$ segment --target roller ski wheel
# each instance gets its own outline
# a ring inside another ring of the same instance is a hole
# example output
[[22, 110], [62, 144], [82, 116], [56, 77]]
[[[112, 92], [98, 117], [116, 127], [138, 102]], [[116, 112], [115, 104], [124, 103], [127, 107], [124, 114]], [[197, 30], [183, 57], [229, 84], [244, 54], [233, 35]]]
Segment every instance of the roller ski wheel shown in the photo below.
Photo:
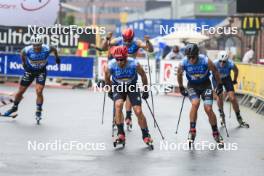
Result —
[[36, 121], [37, 125], [40, 125], [40, 122], [42, 118], [41, 117], [41, 111], [37, 111], [35, 115], [36, 115]]
[[244, 122], [242, 119], [238, 119], [239, 127], [241, 128], [245, 127], [243, 128], [249, 128], [250, 127], [248, 123]]
[[219, 148], [224, 148], [224, 142], [222, 137], [218, 131], [217, 132], [213, 132], [213, 136]]
[[144, 138], [143, 140], [146, 145], [147, 145], [150, 150], [154, 150], [154, 147], [152, 138], [150, 136], [149, 134], [149, 136]]
[[118, 145], [122, 145], [124, 149], [125, 145], [125, 135], [123, 134], [119, 134], [117, 138], [115, 139], [114, 140], [113, 145], [115, 149]]
[[191, 128], [188, 135], [188, 141], [189, 149], [192, 149], [194, 146], [194, 142], [196, 135], [196, 129], [195, 128]]
[[126, 123], [127, 131], [131, 131], [132, 129], [132, 120], [128, 118], [126, 118], [125, 123]]

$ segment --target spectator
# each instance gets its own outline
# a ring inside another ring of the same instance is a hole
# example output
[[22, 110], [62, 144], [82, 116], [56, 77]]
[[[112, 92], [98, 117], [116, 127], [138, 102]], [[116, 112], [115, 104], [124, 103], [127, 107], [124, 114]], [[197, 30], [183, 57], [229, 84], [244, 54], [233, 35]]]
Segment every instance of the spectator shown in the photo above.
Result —
[[253, 63], [254, 62], [253, 58], [254, 56], [254, 52], [251, 46], [249, 45], [247, 48], [247, 50], [243, 57], [242, 62], [245, 63]]
[[183, 59], [183, 57], [184, 57], [182, 53], [179, 52], [179, 47], [178, 46], [174, 46], [172, 50], [165, 58], [165, 60], [176, 60], [174, 59], [179, 60]]

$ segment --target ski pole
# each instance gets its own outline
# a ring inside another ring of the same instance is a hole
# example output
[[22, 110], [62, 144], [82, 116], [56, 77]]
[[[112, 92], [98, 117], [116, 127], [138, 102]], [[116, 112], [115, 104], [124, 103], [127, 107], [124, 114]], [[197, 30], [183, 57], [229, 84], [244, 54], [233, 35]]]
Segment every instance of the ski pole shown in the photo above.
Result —
[[158, 124], [152, 111], [147, 100], [145, 98], [145, 101], [152, 116], [154, 121], [154, 123], [157, 127], [162, 138], [162, 140], [166, 139], [163, 137], [165, 136], [163, 136]]
[[102, 115], [102, 119], [101, 123], [103, 124], [104, 122], [104, 116], [105, 106], [106, 92], [104, 92], [103, 105]]
[[185, 99], [186, 96], [183, 97], [183, 98], [181, 107], [178, 121], [176, 131], [175, 133], [177, 134], [178, 133], [178, 129], [180, 121], [182, 111]]
[[[150, 91], [151, 97], [152, 109], [153, 113], [155, 113], [154, 108], [154, 103], [152, 89], [151, 91], [152, 86], [151, 71], [149, 57], [147, 53], [148, 67], [148, 71], [150, 83]], [[154, 127], [155, 129], [156, 125], [154, 122]]]

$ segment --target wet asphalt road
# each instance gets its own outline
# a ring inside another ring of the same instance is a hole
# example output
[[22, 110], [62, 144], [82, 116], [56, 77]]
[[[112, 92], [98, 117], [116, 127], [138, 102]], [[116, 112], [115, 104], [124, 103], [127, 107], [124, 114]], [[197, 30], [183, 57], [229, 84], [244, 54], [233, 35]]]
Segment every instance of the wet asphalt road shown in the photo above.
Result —
[[[122, 149], [113, 148], [111, 133], [112, 109], [112, 103], [108, 98], [106, 102], [105, 123], [101, 126], [101, 116], [103, 97], [103, 93], [95, 93], [85, 90], [45, 89], [45, 100], [43, 118], [41, 125], [37, 126], [34, 118], [35, 104], [35, 90], [30, 87], [19, 107], [18, 116], [15, 120], [1, 117], [0, 122], [0, 175], [6, 176], [13, 175], [33, 175], [37, 176], [48, 175], [67, 175], [126, 176], [134, 175], [141, 176], [158, 176], [162, 175], [171, 176], [179, 175], [186, 176], [198, 175], [241, 176], [247, 175], [262, 176], [264, 171], [264, 117], [256, 114], [247, 108], [241, 108], [242, 115], [250, 125], [250, 129], [238, 128], [234, 113], [227, 120], [227, 125], [231, 138], [226, 137], [225, 130], [221, 128], [222, 135], [226, 143], [226, 151], [212, 150], [205, 146], [204, 150], [184, 150], [189, 127], [188, 116], [190, 103], [186, 100], [178, 133], [175, 134], [176, 126], [182, 98], [178, 97], [160, 96], [155, 96], [156, 117], [166, 140], [162, 141], [157, 130], [153, 128], [153, 121], [145, 103], [143, 108], [148, 120], [151, 134], [154, 140], [155, 150], [149, 152], [141, 138], [141, 132], [136, 122], [135, 116], [133, 116], [133, 132], [126, 132], [127, 138], [126, 148]], [[199, 112], [196, 143], [214, 143], [211, 133], [211, 128], [201, 106]], [[17, 88], [0, 85], [0, 89], [4, 91], [15, 91]], [[66, 146], [71, 144], [75, 145], [70, 152], [65, 146], [64, 150], [59, 148], [59, 144]], [[229, 113], [229, 104], [227, 103], [225, 109], [227, 116]], [[10, 106], [0, 108], [2, 113]], [[33, 145], [39, 147], [34, 149]]]

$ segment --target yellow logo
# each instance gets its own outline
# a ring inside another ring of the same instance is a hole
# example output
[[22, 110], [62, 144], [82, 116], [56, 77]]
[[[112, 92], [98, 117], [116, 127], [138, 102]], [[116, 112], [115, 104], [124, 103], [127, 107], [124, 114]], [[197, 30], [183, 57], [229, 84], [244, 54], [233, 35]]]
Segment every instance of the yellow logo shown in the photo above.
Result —
[[245, 30], [260, 30], [261, 26], [261, 21], [259, 17], [243, 17], [242, 20], [242, 29]]

